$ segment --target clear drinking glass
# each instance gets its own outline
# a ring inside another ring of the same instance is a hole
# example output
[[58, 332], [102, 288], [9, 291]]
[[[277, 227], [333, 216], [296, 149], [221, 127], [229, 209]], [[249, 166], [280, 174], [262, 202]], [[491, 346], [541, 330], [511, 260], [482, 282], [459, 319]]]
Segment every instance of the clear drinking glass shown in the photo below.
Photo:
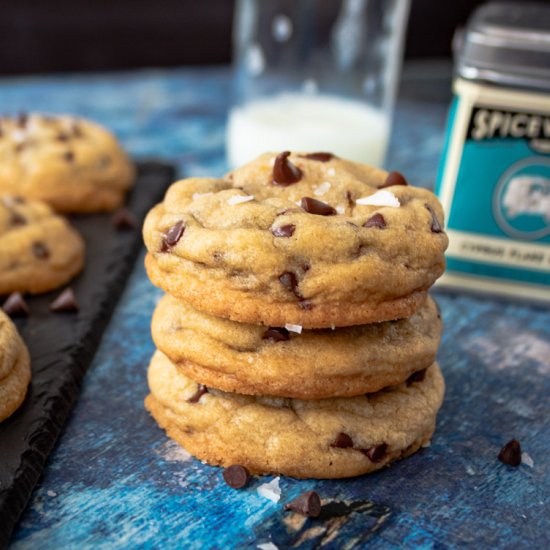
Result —
[[233, 167], [246, 163], [265, 151], [329, 151], [343, 157], [380, 166], [384, 161], [390, 134], [391, 120], [402, 56], [402, 49], [409, 9], [409, 0], [238, 0], [233, 27], [234, 53], [234, 103], [229, 116], [227, 135], [228, 163]]

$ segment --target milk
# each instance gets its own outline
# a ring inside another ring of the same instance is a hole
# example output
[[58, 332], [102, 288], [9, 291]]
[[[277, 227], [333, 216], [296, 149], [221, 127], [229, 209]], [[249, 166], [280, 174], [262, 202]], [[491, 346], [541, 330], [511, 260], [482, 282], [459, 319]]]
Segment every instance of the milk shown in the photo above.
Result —
[[379, 166], [383, 164], [390, 133], [390, 121], [388, 115], [360, 101], [340, 98], [335, 96], [293, 93], [286, 93], [270, 98], [251, 102], [241, 107], [234, 107], [230, 113], [227, 132], [227, 147], [229, 164], [234, 167], [247, 163], [262, 153], [269, 151], [328, 151], [344, 158]]

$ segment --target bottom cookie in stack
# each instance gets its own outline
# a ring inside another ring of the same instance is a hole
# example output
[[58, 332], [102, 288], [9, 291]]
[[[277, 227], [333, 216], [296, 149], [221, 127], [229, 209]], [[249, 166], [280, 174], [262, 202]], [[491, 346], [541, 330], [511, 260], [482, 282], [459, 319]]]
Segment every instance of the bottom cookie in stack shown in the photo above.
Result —
[[18, 408], [24, 400], [31, 377], [30, 359], [28, 351], [12, 321], [0, 309], [0, 422], [12, 415]]
[[204, 387], [188, 378], [161, 352], [157, 351], [153, 356], [148, 371], [150, 393], [145, 402], [146, 407], [167, 434], [181, 444], [196, 457], [211, 464], [226, 466], [239, 463], [255, 474], [281, 474], [299, 478], [339, 478], [355, 476], [374, 471], [396, 460], [411, 454], [429, 442], [435, 427], [436, 416], [443, 400], [444, 381], [437, 363], [410, 376], [406, 382], [374, 393], [351, 397], [307, 400], [241, 395]]

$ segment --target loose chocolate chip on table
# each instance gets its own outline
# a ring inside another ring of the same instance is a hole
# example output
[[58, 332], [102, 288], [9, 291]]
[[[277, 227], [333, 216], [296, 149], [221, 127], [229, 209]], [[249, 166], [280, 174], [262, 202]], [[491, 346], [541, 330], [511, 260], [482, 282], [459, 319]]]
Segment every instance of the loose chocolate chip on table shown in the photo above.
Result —
[[17, 117], [17, 125], [22, 128], [23, 128], [27, 125], [28, 119], [28, 115], [25, 113], [20, 113]]
[[386, 178], [386, 179], [382, 185], [377, 188], [381, 189], [392, 186], [397, 186], [399, 185], [407, 187], [408, 183], [406, 179], [401, 173], [396, 171], [391, 171]]
[[407, 386], [409, 386], [416, 382], [420, 382], [424, 380], [426, 373], [426, 369], [422, 369], [411, 374], [408, 378], [406, 382]]
[[375, 213], [372, 217], [367, 220], [362, 226], [366, 228], [370, 228], [374, 227], [382, 229], [386, 227], [386, 223], [384, 218], [382, 214], [378, 213]]
[[426, 209], [429, 211], [432, 217], [431, 227], [431, 231], [434, 233], [441, 233], [442, 231], [442, 227], [433, 209], [429, 204], [425, 204]]
[[115, 212], [112, 217], [112, 223], [115, 228], [122, 230], [135, 228], [136, 224], [137, 224], [135, 216], [126, 208], [121, 208]]
[[223, 476], [225, 482], [229, 486], [235, 489], [240, 489], [245, 487], [248, 483], [250, 479], [250, 474], [247, 468], [240, 465], [236, 464], [228, 467], [224, 469]]
[[321, 503], [319, 495], [314, 491], [308, 491], [285, 505], [284, 510], [290, 510], [308, 517], [316, 518], [320, 515], [321, 509]]
[[208, 393], [208, 389], [205, 385], [201, 384], [198, 384], [198, 387], [195, 393], [188, 399], [187, 398], [187, 402], [192, 403], [197, 403], [204, 394]]
[[300, 204], [303, 209], [307, 212], [311, 214], [326, 216], [336, 215], [337, 211], [329, 205], [321, 201], [314, 199], [310, 197], [303, 197]]
[[37, 259], [48, 259], [50, 255], [50, 252], [48, 248], [44, 243], [37, 241], [32, 244], [32, 249], [33, 253]]
[[288, 225], [283, 225], [272, 229], [272, 234], [276, 237], [287, 237], [285, 238], [291, 237], [294, 233], [296, 226], [293, 224], [286, 224]]
[[165, 252], [172, 247], [176, 245], [181, 238], [185, 230], [185, 225], [183, 221], [180, 221], [168, 229], [164, 235], [161, 251]]
[[386, 456], [387, 446], [386, 442], [381, 444], [376, 445], [368, 449], [359, 449], [373, 462], [379, 462]]
[[286, 187], [299, 181], [302, 177], [302, 171], [288, 160], [290, 154], [289, 150], [281, 153], [277, 156], [273, 167], [272, 180], [275, 185]]
[[288, 290], [292, 292], [296, 297], [301, 298], [302, 297], [298, 289], [298, 284], [297, 279], [295, 274], [291, 272], [285, 272], [279, 276], [279, 280], [283, 286]]
[[73, 290], [69, 287], [62, 292], [58, 296], [50, 305], [49, 309], [53, 312], [75, 312], [79, 311], [79, 305], [77, 301]]
[[29, 315], [29, 308], [20, 292], [12, 292], [7, 298], [4, 303], [2, 307], [5, 313], [13, 317], [20, 317]]
[[334, 154], [327, 152], [313, 152], [315, 153], [311, 153], [304, 155], [302, 155], [302, 158], [305, 158], [321, 162], [327, 162], [334, 158]]
[[288, 341], [290, 338], [289, 332], [286, 328], [270, 327], [263, 333], [262, 339], [272, 340], [276, 342], [283, 341]]
[[342, 432], [340, 432], [337, 436], [333, 443], [332, 442], [330, 446], [336, 448], [349, 448], [353, 447], [353, 441], [351, 437], [347, 434]]
[[63, 157], [65, 161], [70, 163], [74, 161], [75, 156], [73, 151], [66, 151], [63, 156]]
[[505, 464], [516, 467], [521, 464], [521, 448], [520, 443], [516, 439], [512, 439], [501, 449], [498, 455], [498, 459]]

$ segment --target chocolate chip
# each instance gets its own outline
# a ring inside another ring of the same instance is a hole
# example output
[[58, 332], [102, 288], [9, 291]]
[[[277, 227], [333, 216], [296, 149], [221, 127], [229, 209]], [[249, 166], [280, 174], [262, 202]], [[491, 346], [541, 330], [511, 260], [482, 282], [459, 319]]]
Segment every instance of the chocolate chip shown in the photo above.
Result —
[[83, 132], [80, 125], [76, 122], [73, 122], [71, 126], [71, 129], [73, 136], [78, 138], [83, 137]]
[[301, 299], [302, 297], [298, 289], [298, 282], [295, 274], [291, 272], [285, 272], [279, 276], [279, 280], [284, 287], [291, 292], [297, 297]]
[[385, 443], [381, 443], [383, 444], [376, 445], [368, 449], [359, 449], [362, 453], [366, 455], [372, 462], [376, 463], [381, 461], [386, 455], [388, 445]]
[[313, 152], [315, 153], [311, 153], [304, 155], [300, 157], [321, 162], [327, 162], [333, 159], [334, 157], [335, 156], [331, 153], [327, 152]]
[[121, 208], [115, 212], [112, 217], [112, 223], [115, 228], [121, 230], [134, 229], [137, 223], [136, 219], [132, 213], [128, 209], [124, 208]]
[[501, 449], [498, 455], [498, 459], [505, 464], [516, 467], [521, 464], [521, 448], [520, 443], [516, 439], [512, 439]]
[[306, 311], [309, 311], [313, 309], [314, 305], [311, 301], [302, 299], [298, 304], [299, 308]]
[[67, 133], [63, 132], [59, 132], [55, 139], [58, 141], [62, 142], [66, 142], [70, 140], [70, 136]]
[[319, 516], [321, 511], [321, 503], [319, 495], [314, 491], [308, 491], [285, 505], [284, 510], [290, 510], [305, 516], [315, 518]]
[[426, 373], [427, 369], [422, 369], [411, 374], [408, 378], [406, 382], [407, 386], [409, 386], [416, 382], [420, 382], [424, 380]]
[[204, 385], [202, 384], [198, 384], [198, 387], [195, 393], [189, 398], [187, 400], [188, 403], [197, 403], [204, 394], [208, 393], [208, 388]]
[[337, 211], [329, 205], [321, 201], [314, 199], [310, 197], [302, 197], [300, 206], [307, 212], [311, 214], [326, 216], [336, 215]]
[[434, 233], [440, 233], [443, 231], [440, 223], [433, 209], [430, 205], [426, 203], [425, 206], [426, 208], [430, 213], [432, 217], [431, 227], [431, 231]]
[[345, 194], [347, 202], [349, 207], [352, 208], [355, 206], [355, 201], [351, 192], [348, 189]]
[[25, 317], [29, 315], [29, 308], [20, 292], [13, 292], [8, 296], [3, 305], [2, 308], [4, 312], [12, 317]]
[[408, 184], [407, 180], [401, 173], [396, 171], [391, 171], [388, 175], [384, 183], [377, 188], [381, 189], [392, 186], [407, 186]]
[[277, 156], [273, 167], [272, 180], [273, 184], [285, 187], [299, 181], [302, 177], [302, 171], [288, 160], [290, 154], [289, 150], [281, 153]]
[[349, 448], [353, 447], [353, 441], [351, 437], [347, 434], [342, 432], [340, 432], [337, 436], [333, 443], [332, 442], [330, 446], [336, 448]]
[[79, 309], [79, 305], [76, 299], [76, 297], [72, 289], [69, 287], [59, 294], [57, 298], [51, 303], [49, 307], [50, 311], [55, 312], [77, 312]]
[[50, 252], [48, 248], [44, 243], [37, 241], [32, 244], [32, 249], [33, 253], [37, 259], [39, 259], [44, 260], [49, 258], [50, 256]]
[[275, 342], [284, 341], [288, 341], [290, 338], [289, 331], [285, 328], [271, 327], [265, 331], [261, 339], [266, 339], [271, 340]]
[[185, 230], [185, 225], [183, 221], [180, 221], [168, 229], [164, 235], [163, 242], [162, 241], [161, 251], [164, 252], [168, 251], [172, 247], [176, 245], [181, 238]]
[[283, 225], [272, 229], [271, 231], [274, 236], [277, 237], [284, 237], [288, 238], [292, 236], [293, 235], [296, 228], [297, 227], [293, 224], [286, 224], [288, 225]]
[[28, 114], [23, 112], [24, 113], [21, 113], [17, 116], [16, 123], [19, 127], [24, 128], [26, 127], [28, 120]]
[[378, 213], [376, 213], [366, 221], [362, 226], [366, 228], [370, 228], [374, 227], [382, 229], [386, 227], [386, 223], [384, 218], [382, 214]]
[[22, 226], [27, 224], [27, 219], [23, 216], [20, 214], [16, 212], [12, 212], [10, 220], [10, 225], [15, 227], [16, 226]]
[[64, 160], [69, 163], [72, 163], [74, 160], [75, 156], [73, 151], [66, 151], [63, 156]]
[[235, 489], [240, 489], [245, 487], [249, 482], [250, 478], [250, 474], [247, 468], [240, 465], [236, 464], [228, 467], [224, 469], [223, 474], [223, 478], [227, 485]]

